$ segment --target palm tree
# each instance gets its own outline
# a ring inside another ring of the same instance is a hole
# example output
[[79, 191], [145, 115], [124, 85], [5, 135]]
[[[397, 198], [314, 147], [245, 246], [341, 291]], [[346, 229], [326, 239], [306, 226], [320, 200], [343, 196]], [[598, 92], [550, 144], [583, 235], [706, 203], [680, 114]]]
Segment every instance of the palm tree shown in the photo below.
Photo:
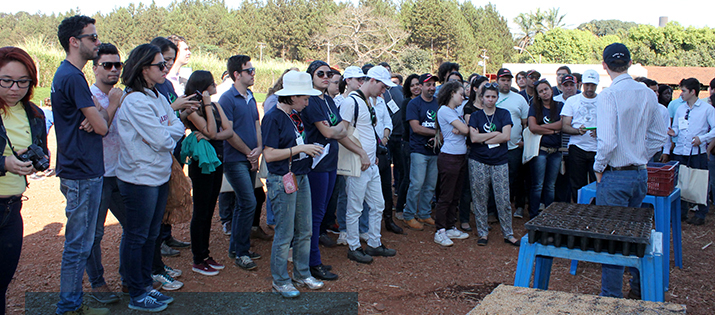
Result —
[[537, 8], [536, 12], [521, 13], [514, 18], [514, 22], [518, 25], [520, 31], [517, 35], [517, 39], [519, 42], [519, 47], [524, 48], [532, 43], [533, 39], [535, 35], [544, 31], [543, 28], [544, 13], [539, 9]]
[[564, 27], [566, 25], [563, 22], [565, 15], [559, 15], [559, 8], [551, 8], [548, 12], [544, 12], [543, 19], [541, 23], [542, 26], [545, 32], [552, 29]]

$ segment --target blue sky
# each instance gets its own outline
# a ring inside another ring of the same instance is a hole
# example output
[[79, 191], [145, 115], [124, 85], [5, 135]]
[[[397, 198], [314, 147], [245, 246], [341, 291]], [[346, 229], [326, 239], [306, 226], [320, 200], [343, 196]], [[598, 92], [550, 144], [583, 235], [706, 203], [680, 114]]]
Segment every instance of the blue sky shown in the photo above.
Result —
[[[509, 22], [513, 32], [515, 31], [515, 26], [512, 20], [519, 13], [532, 11], [538, 8], [547, 9], [553, 7], [560, 8], [560, 13], [565, 15], [564, 21], [568, 28], [575, 28], [580, 24], [595, 19], [616, 19], [658, 26], [659, 16], [668, 16], [669, 21], [676, 21], [685, 26], [703, 27], [707, 26], [712, 27], [711, 10], [698, 10], [696, 5], [691, 6], [679, 5], [671, 1], [655, 0], [646, 2], [636, 1], [616, 1], [607, 6], [605, 1], [565, 1], [503, 0], [494, 2], [498, 10]], [[73, 8], [80, 8], [83, 14], [92, 14], [96, 12], [109, 13], [113, 8], [127, 5], [132, 2], [137, 3], [151, 3], [151, 0], [78, 0], [68, 1], [46, 0], [26, 0], [22, 1], [5, 1], [0, 8], [0, 12], [13, 13], [20, 11], [51, 13], [65, 12]], [[228, 7], [235, 7], [242, 1], [238, 0], [224, 0]], [[156, 4], [160, 6], [167, 6], [172, 0], [156, 0]], [[470, 0], [476, 6], [482, 6], [490, 1]], [[358, 0], [349, 0], [355, 2]]]

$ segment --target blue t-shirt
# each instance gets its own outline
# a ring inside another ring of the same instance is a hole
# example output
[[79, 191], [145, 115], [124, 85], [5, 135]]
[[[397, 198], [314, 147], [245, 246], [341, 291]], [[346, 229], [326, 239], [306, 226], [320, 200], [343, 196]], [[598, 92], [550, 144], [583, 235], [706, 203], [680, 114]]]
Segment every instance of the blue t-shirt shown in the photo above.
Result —
[[[556, 122], [560, 120], [560, 113], [564, 103], [558, 102], [552, 102], [552, 108], [555, 106], [557, 113], [559, 113], [555, 121], [551, 121], [550, 116], [550, 109], [543, 107], [542, 113], [542, 117], [536, 117], [535, 109], [535, 105], [530, 106], [529, 112], [528, 116], [532, 116], [536, 118], [537, 123], [540, 125]], [[557, 148], [561, 147], [561, 134], [551, 134], [549, 135], [542, 135], [541, 142], [541, 146], [552, 148]]]
[[163, 82], [165, 83], [157, 84], [155, 86], [156, 90], [166, 98], [170, 104], [174, 103], [178, 97], [172, 83], [168, 79]]
[[[492, 131], [502, 132], [504, 126], [513, 125], [510, 113], [508, 110], [497, 107], [495, 113], [488, 117], [483, 110], [479, 110], [470, 115], [469, 126], [476, 128], [481, 133], [488, 133]], [[508, 163], [508, 142], [503, 142], [497, 147], [490, 149], [489, 145], [480, 143], [472, 143], [469, 158], [473, 159], [481, 163], [489, 165], [499, 165]]]
[[[424, 127], [435, 129], [437, 118], [437, 114], [439, 107], [436, 97], [433, 97], [432, 101], [430, 102], [425, 101], [420, 95], [409, 101], [406, 112], [406, 120], [409, 126], [409, 121], [416, 120]], [[426, 155], [436, 155], [436, 153], [425, 147], [431, 137], [420, 135], [414, 132], [410, 126], [410, 146], [411, 152]]]
[[312, 171], [319, 172], [328, 172], [337, 170], [338, 156], [338, 141], [334, 139], [329, 139], [323, 136], [315, 124], [325, 121], [332, 127], [338, 125], [342, 120], [339, 112], [332, 98], [325, 94], [323, 100], [318, 96], [311, 96], [309, 100], [309, 105], [304, 109], [300, 113], [302, 119], [305, 127], [306, 138], [306, 144], [319, 144], [325, 147], [328, 144], [330, 144], [329, 153], [316, 166]]
[[[296, 139], [301, 136], [298, 131], [291, 118], [278, 107], [272, 107], [264, 116], [261, 125], [261, 130], [264, 148], [269, 147], [276, 149], [283, 149], [295, 146], [297, 145]], [[304, 175], [311, 171], [312, 158], [304, 154], [299, 154], [294, 151], [291, 170], [295, 175]], [[288, 159], [271, 162], [266, 163], [269, 172], [273, 174], [282, 176], [288, 173], [289, 169], [289, 163]]]
[[[220, 97], [219, 102], [228, 120], [232, 122], [234, 131], [250, 149], [256, 148], [258, 144], [256, 128], [255, 124], [259, 117], [257, 109], [256, 101], [251, 91], [247, 89], [248, 98], [244, 98], [236, 89], [235, 86], [233, 86]], [[234, 162], [247, 161], [246, 155], [240, 152], [225, 140], [224, 147], [224, 162]]]
[[104, 175], [103, 144], [102, 136], [93, 132], [88, 132], [79, 129], [80, 123], [86, 118], [80, 109], [95, 106], [89, 86], [82, 71], [65, 59], [57, 69], [52, 83], [51, 98], [57, 142], [57, 160], [56, 164], [57, 176], [68, 179], [80, 180], [100, 177]]

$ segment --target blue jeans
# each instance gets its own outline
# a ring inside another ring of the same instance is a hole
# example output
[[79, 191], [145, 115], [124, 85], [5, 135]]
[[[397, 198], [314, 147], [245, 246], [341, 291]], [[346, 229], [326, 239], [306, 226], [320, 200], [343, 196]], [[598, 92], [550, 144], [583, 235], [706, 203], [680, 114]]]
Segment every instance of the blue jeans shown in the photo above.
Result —
[[[643, 199], [645, 198], [647, 191], [647, 169], [640, 170], [616, 171], [608, 171], [604, 172], [601, 181], [597, 186], [596, 201], [596, 205], [630, 207], [641, 207]], [[619, 297], [623, 297], [622, 290], [622, 282], [624, 266], [602, 264], [602, 286], [600, 296]], [[630, 272], [633, 277], [631, 281], [631, 290], [635, 293], [640, 293], [640, 280], [638, 268], [630, 268]]]
[[[87, 260], [86, 272], [92, 288], [97, 288], [106, 285], [104, 277], [104, 269], [102, 263], [101, 243], [104, 235], [104, 227], [108, 209], [116, 217], [122, 227], [123, 227], [126, 221], [126, 212], [123, 201], [118, 188], [117, 181], [117, 177], [103, 177], [102, 193], [97, 220], [94, 242], [91, 251], [90, 255]], [[122, 265], [119, 266], [120, 275], [123, 279], [123, 274]]]
[[245, 161], [241, 162], [224, 162], [224, 173], [229, 183], [233, 187], [237, 202], [233, 212], [232, 229], [232, 233], [230, 239], [229, 252], [236, 252], [236, 257], [244, 256], [248, 256], [250, 245], [250, 234], [255, 212], [256, 202], [254, 191], [254, 184], [256, 172], [251, 170], [250, 162]]
[[118, 185], [126, 207], [127, 218], [120, 248], [120, 264], [124, 266], [124, 276], [132, 299], [137, 298], [146, 292], [146, 288], [152, 286], [152, 265], [156, 240], [159, 236], [161, 224], [164, 214], [168, 196], [168, 182], [160, 186], [151, 186], [137, 185], [119, 180]]
[[78, 309], [82, 304], [83, 293], [82, 288], [83, 277], [87, 261], [91, 251], [94, 241], [98, 213], [101, 197], [103, 177], [98, 177], [93, 179], [75, 180], [60, 178], [60, 189], [66, 199], [66, 211], [67, 222], [65, 228], [65, 240], [60, 279], [60, 300], [57, 305], [57, 315]]
[[549, 154], [540, 149], [539, 154], [530, 161], [530, 166], [532, 178], [532, 184], [530, 193], [529, 208], [530, 217], [533, 218], [537, 216], [539, 212], [539, 206], [542, 202], [545, 206], [549, 206], [554, 200], [556, 179], [560, 169], [562, 156], [561, 152], [556, 152]]
[[322, 264], [319, 246], [319, 238], [321, 225], [326, 212], [326, 209], [335, 185], [336, 175], [336, 170], [328, 172], [311, 172], [307, 175], [310, 180], [311, 199], [312, 207], [312, 231], [310, 251], [310, 266], [313, 267], [318, 266]]
[[[347, 203], [346, 180], [346, 176], [341, 175], [337, 175], [334, 189], [338, 190], [338, 198], [336, 212], [337, 222], [339, 227], [339, 231], [343, 232], [347, 232], [346, 221]], [[368, 211], [363, 211], [359, 219], [359, 233], [367, 233], [369, 229], [369, 209]], [[364, 203], [363, 206], [364, 210], [368, 209], [367, 203]]]
[[418, 153], [411, 153], [410, 158], [410, 183], [407, 194], [406, 206], [403, 215], [404, 220], [410, 220], [416, 217], [420, 219], [426, 219], [431, 217], [431, 209], [430, 202], [434, 195], [438, 176], [437, 155], [426, 155]]
[[709, 188], [711, 203], [715, 203], [715, 155], [711, 155], [708, 162], [709, 178]]
[[298, 191], [287, 195], [283, 185], [282, 176], [269, 173], [266, 181], [268, 193], [268, 198], [272, 203], [276, 221], [275, 232], [272, 246], [271, 261], [271, 272], [274, 284], [284, 285], [292, 282], [287, 270], [287, 260], [290, 246], [292, 240], [293, 254], [293, 278], [298, 279], [304, 279], [310, 277], [309, 259], [311, 247], [310, 243], [312, 232], [312, 215], [311, 192], [308, 175], [296, 175]]

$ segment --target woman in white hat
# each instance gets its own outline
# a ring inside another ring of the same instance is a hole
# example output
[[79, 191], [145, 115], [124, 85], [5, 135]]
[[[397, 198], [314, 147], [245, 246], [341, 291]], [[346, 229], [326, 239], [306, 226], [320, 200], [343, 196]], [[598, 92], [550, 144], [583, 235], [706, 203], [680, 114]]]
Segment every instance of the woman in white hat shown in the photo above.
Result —
[[[309, 265], [310, 243], [312, 231], [312, 210], [310, 184], [307, 175], [311, 171], [312, 157], [318, 157], [322, 152], [322, 146], [305, 143], [304, 125], [299, 114], [308, 104], [309, 97], [322, 94], [313, 88], [310, 74], [294, 71], [290, 71], [283, 76], [283, 88], [275, 93], [278, 97], [278, 104], [264, 115], [261, 127], [264, 148], [263, 152], [269, 173], [267, 180], [268, 197], [271, 202], [276, 222], [271, 258], [272, 290], [286, 298], [295, 298], [301, 293], [292, 285], [305, 286], [311, 289], [321, 289], [324, 283], [311, 276]], [[292, 282], [287, 271], [287, 261], [291, 239], [293, 243], [293, 277]]]

